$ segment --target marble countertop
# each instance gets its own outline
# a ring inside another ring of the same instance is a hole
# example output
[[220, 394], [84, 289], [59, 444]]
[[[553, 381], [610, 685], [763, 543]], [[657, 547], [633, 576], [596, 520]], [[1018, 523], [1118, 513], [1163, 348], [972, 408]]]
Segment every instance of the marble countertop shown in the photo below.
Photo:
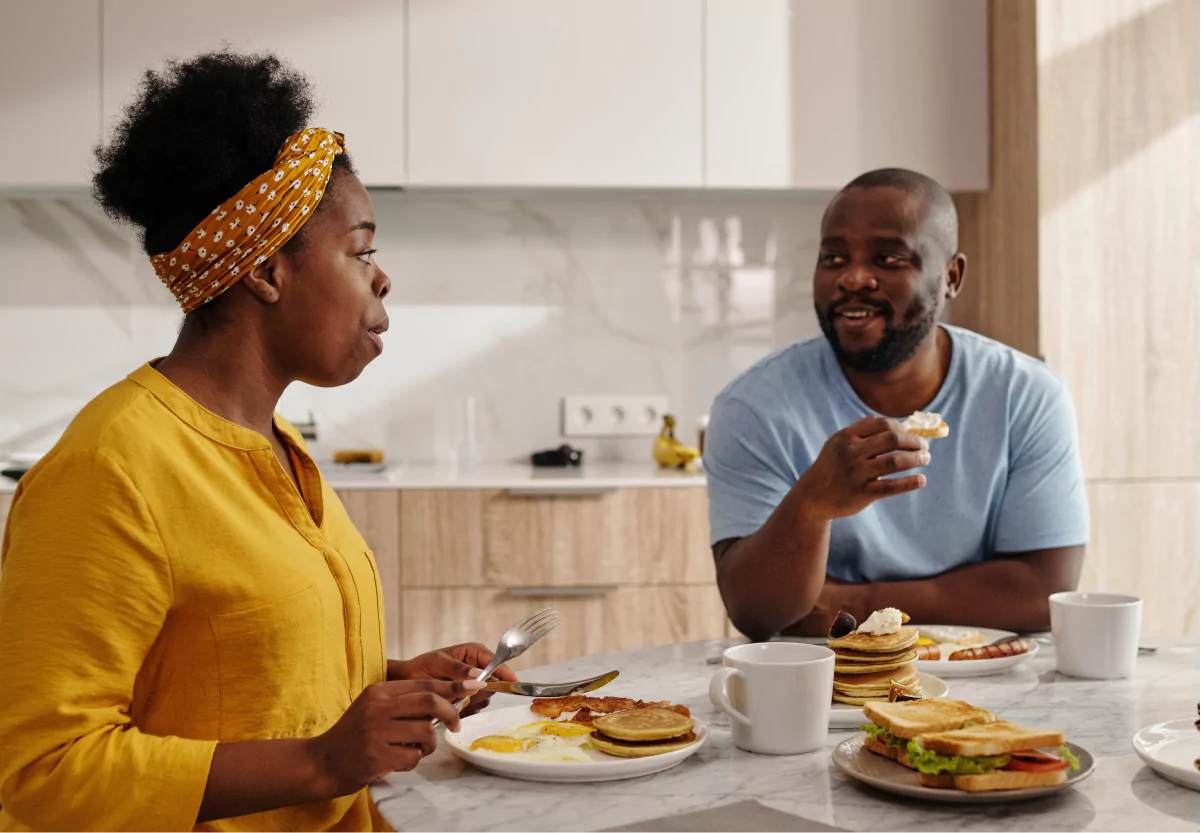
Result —
[[[1159, 649], [1155, 655], [1139, 657], [1137, 675], [1133, 680], [1097, 682], [1072, 679], [1056, 674], [1052, 650], [1043, 650], [1033, 660], [1010, 674], [984, 678], [947, 680], [951, 695], [988, 708], [1022, 724], [1062, 727], [1068, 739], [1088, 749], [1097, 759], [1097, 771], [1079, 786], [1048, 798], [1015, 804], [977, 805], [927, 804], [882, 793], [849, 780], [831, 763], [830, 750], [855, 732], [831, 729], [825, 751], [784, 757], [751, 754], [733, 747], [728, 719], [709, 704], [706, 686], [716, 667], [705, 662], [733, 642], [699, 642], [585, 658], [524, 672], [533, 680], [578, 679], [615, 668], [623, 673], [604, 693], [649, 699], [671, 698], [691, 708], [713, 728], [709, 744], [674, 770], [638, 779], [594, 784], [556, 784], [516, 781], [486, 774], [457, 759], [443, 744], [413, 772], [394, 774], [372, 788], [382, 813], [397, 830], [595, 831], [755, 799], [773, 809], [846, 830], [1198, 830], [1198, 794], [1163, 779], [1144, 766], [1131, 747], [1131, 737], [1142, 727], [1163, 721], [1195, 717], [1199, 686], [1199, 646], [1196, 640], [1143, 640]], [[519, 704], [522, 698], [497, 694], [493, 709]]]
[[[447, 464], [391, 464], [379, 473], [325, 462], [318, 464], [332, 487], [339, 490], [414, 489], [430, 490], [473, 489], [502, 489], [530, 495], [601, 492], [624, 488], [702, 487], [707, 484], [703, 471], [685, 471], [658, 468], [654, 463], [586, 463], [578, 468], [537, 468], [524, 464], [486, 464], [463, 470]], [[15, 492], [17, 482], [0, 476], [0, 495]]]
[[581, 493], [622, 488], [703, 487], [706, 481], [703, 473], [658, 468], [654, 463], [618, 463], [588, 462], [577, 468], [535, 468], [526, 464], [484, 464], [468, 469], [458, 469], [451, 465], [431, 464], [395, 464], [378, 473], [362, 472], [328, 463], [318, 465], [334, 489], [502, 489], [532, 494]]

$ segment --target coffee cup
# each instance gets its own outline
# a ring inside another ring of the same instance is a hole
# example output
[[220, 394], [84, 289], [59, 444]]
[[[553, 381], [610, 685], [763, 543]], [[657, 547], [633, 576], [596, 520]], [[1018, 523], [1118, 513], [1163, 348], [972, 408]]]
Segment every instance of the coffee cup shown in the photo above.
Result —
[[1133, 677], [1140, 635], [1142, 602], [1138, 597], [1120, 594], [1071, 591], [1052, 594], [1049, 598], [1052, 631], [1058, 670], [1064, 675], [1088, 679], [1115, 679]]
[[731, 729], [735, 745], [750, 752], [786, 755], [816, 751], [824, 746], [829, 726], [835, 654], [825, 646], [785, 642], [768, 642], [734, 646], [723, 653], [723, 667], [711, 680], [709, 692], [712, 703], [731, 718]]

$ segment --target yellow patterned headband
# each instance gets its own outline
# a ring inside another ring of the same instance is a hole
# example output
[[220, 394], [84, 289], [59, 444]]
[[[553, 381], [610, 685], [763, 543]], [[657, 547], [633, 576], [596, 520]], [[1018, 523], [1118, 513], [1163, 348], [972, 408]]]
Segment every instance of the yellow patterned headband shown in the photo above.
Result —
[[334, 157], [346, 151], [344, 135], [321, 128], [308, 128], [287, 138], [277, 155], [272, 169], [256, 178], [219, 206], [189, 233], [173, 251], [151, 256], [150, 260], [159, 279], [172, 291], [186, 314], [214, 299], [277, 251], [298, 232], [321, 201], [332, 173]]

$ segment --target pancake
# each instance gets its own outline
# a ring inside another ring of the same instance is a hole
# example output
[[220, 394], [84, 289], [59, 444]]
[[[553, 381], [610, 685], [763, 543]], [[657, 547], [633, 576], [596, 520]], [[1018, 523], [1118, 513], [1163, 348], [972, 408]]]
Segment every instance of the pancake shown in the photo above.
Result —
[[615, 739], [597, 732], [588, 736], [587, 743], [601, 752], [618, 757], [636, 758], [664, 754], [685, 748], [698, 740], [698, 736], [689, 730], [685, 735], [667, 740], [634, 742]]
[[620, 711], [598, 717], [593, 720], [593, 726], [607, 738], [611, 740], [636, 742], [657, 741], [678, 738], [690, 732], [695, 724], [694, 719], [685, 716], [673, 710], [654, 708], [650, 709], [635, 709]]
[[850, 651], [843, 649], [834, 650], [836, 657], [836, 663], [842, 664], [861, 663], [873, 663], [877, 664], [889, 662], [907, 662], [917, 658], [917, 652], [913, 650], [906, 650], [885, 654], [878, 654]]
[[852, 705], [863, 705], [870, 702], [888, 702], [888, 697], [887, 692], [883, 695], [857, 696], [849, 695], [844, 695], [836, 692], [832, 695], [832, 699], [836, 702], [844, 703]]
[[917, 671], [913, 664], [909, 662], [908, 667], [898, 668], [892, 671], [880, 672], [861, 675], [841, 675], [836, 673], [834, 677], [834, 688], [848, 693], [856, 690], [869, 689], [879, 689], [887, 692], [893, 681], [900, 683], [907, 686], [917, 681]]
[[873, 674], [877, 672], [886, 672], [901, 668], [912, 664], [912, 660], [905, 662], [894, 662], [878, 664], [869, 664], [865, 663], [845, 665], [839, 664], [836, 657], [836, 663], [834, 669], [836, 675], [842, 674], [849, 675], [866, 675]]
[[879, 635], [852, 633], [842, 637], [827, 640], [827, 646], [836, 651], [843, 649], [851, 651], [876, 654], [884, 654], [901, 652], [915, 646], [919, 637], [917, 628], [902, 626], [896, 633]]

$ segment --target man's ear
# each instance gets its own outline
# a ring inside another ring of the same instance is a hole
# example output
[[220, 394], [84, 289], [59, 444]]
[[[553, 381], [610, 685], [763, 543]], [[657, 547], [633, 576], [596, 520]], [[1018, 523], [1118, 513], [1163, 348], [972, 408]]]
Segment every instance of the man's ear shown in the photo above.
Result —
[[946, 283], [947, 287], [946, 294], [946, 299], [954, 299], [959, 293], [962, 287], [966, 266], [966, 256], [961, 252], [955, 255], [948, 263], [946, 269]]
[[279, 301], [281, 293], [281, 288], [287, 284], [290, 274], [287, 259], [273, 255], [252, 269], [242, 281], [246, 288], [255, 298], [264, 303], [273, 304]]

